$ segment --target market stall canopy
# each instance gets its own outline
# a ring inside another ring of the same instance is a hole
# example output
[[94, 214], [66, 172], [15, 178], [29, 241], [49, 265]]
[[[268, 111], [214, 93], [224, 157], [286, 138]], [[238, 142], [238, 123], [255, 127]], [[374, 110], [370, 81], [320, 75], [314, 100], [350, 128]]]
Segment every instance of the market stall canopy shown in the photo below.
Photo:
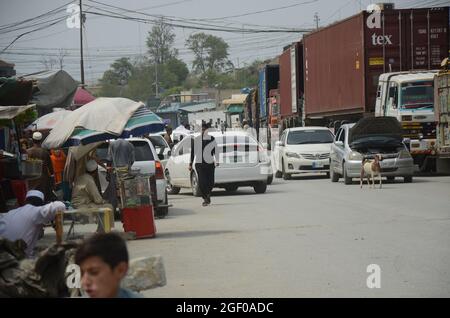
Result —
[[160, 131], [164, 129], [164, 124], [160, 118], [145, 107], [142, 102], [137, 102], [124, 98], [99, 98], [74, 111], [61, 121], [51, 132], [42, 145], [46, 148], [52, 149], [69, 146], [83, 145], [103, 140], [118, 138], [126, 138], [132, 135], [139, 136], [148, 133]]
[[10, 120], [14, 118], [29, 109], [35, 107], [35, 106], [36, 105], [32, 104], [31, 105], [17, 106], [0, 106], [0, 119], [3, 119]]
[[33, 85], [32, 81], [28, 81], [23, 79], [9, 78], [5, 78], [1, 77], [0, 80], [0, 105], [9, 106], [17, 106], [28, 105], [30, 100], [32, 96], [32, 91]]
[[89, 92], [85, 89], [81, 87], [79, 87], [76, 92], [73, 101], [73, 106], [77, 107], [77, 108], [82, 106], [95, 100], [95, 97]]
[[52, 108], [57, 107], [63, 108], [71, 106], [73, 101], [74, 96], [78, 87], [78, 82], [73, 79], [68, 73], [63, 70], [56, 71], [44, 71], [27, 75], [23, 77], [28, 80], [32, 80], [34, 84], [31, 102], [37, 105], [37, 107], [40, 113], [50, 113]]
[[49, 113], [37, 119], [24, 130], [28, 130], [35, 131], [44, 130], [51, 130], [57, 126], [63, 119], [71, 113], [71, 111], [65, 110], [61, 110], [55, 112]]

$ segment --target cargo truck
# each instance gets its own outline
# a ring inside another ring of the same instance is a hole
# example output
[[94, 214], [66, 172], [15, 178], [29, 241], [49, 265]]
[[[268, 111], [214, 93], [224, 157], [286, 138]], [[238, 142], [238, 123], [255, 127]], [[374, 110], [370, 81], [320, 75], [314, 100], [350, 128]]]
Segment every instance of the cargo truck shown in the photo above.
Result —
[[443, 70], [441, 71], [435, 76], [434, 81], [435, 96], [434, 103], [437, 126], [436, 150], [437, 160], [437, 172], [441, 172], [450, 173], [450, 98], [450, 75], [448, 57], [442, 63]]
[[[383, 10], [371, 12], [363, 12], [304, 36], [302, 42], [304, 49], [304, 112], [306, 125], [325, 125], [332, 126], [337, 122], [357, 122], [361, 117], [391, 115], [397, 117], [403, 124], [406, 140], [410, 140], [411, 151], [417, 150], [415, 155], [416, 161], [423, 169], [429, 168], [434, 163], [427, 159], [433, 152], [436, 131], [432, 105], [433, 93], [433, 74], [425, 71], [439, 68], [442, 60], [448, 56], [449, 48], [449, 7], [410, 9], [393, 9], [393, 6], [386, 6]], [[413, 111], [411, 105], [401, 106], [402, 90], [410, 100], [421, 98], [427, 99], [428, 104]], [[397, 108], [385, 106], [395, 100]], [[414, 91], [423, 91], [419, 96], [413, 96]]]

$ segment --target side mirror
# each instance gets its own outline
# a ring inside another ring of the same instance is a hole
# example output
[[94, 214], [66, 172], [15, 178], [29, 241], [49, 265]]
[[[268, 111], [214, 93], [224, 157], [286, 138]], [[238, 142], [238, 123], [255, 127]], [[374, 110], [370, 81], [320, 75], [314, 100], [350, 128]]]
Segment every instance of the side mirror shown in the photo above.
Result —
[[158, 158], [161, 160], [164, 160], [165, 159], [163, 154], [158, 154]]
[[396, 105], [394, 97], [390, 97], [389, 100], [390, 106], [391, 104], [393, 108], [396, 109], [397, 107], [397, 105]]
[[169, 158], [172, 154], [171, 150], [170, 150], [167, 152], [167, 155]]
[[279, 147], [284, 147], [284, 143], [282, 141], [278, 141], [274, 144]]
[[337, 141], [336, 140], [335, 145], [339, 147], [344, 147], [344, 143], [343, 142], [339, 140], [340, 141]]

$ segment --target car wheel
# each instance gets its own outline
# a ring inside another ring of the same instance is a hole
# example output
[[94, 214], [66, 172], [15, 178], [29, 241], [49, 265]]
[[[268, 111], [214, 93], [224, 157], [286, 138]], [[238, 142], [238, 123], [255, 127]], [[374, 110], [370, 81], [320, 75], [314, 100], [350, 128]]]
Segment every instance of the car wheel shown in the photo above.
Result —
[[[155, 217], [161, 219], [165, 218], [168, 214], [169, 207], [157, 207], [155, 210]], [[165, 201], [164, 204], [168, 204], [168, 196], [166, 191]]]
[[226, 192], [232, 193], [233, 192], [237, 191], [238, 187], [239, 186], [233, 185], [231, 186], [226, 186], [225, 188]]
[[387, 176], [386, 179], [387, 177], [387, 181], [395, 181], [395, 176]]
[[167, 193], [172, 194], [177, 194], [179, 193], [181, 189], [178, 187], [173, 186], [170, 181], [170, 177], [169, 172], [168, 170], [165, 171], [166, 181], [166, 185]]
[[404, 179], [404, 183], [412, 183], [413, 181], [413, 176], [405, 176]]
[[285, 172], [285, 169], [284, 160], [282, 160], [282, 174], [283, 180], [289, 180], [291, 179], [291, 175]]
[[352, 178], [347, 176], [347, 170], [344, 162], [343, 167], [343, 174], [344, 182], [347, 186], [348, 185], [352, 184]]
[[254, 190], [257, 194], [261, 194], [266, 192], [267, 186], [268, 185], [264, 182], [260, 182], [258, 183], [254, 186]]
[[191, 175], [191, 185], [193, 196], [198, 197], [202, 196], [201, 195], [200, 189], [199, 187], [197, 174], [194, 171]]
[[282, 172], [278, 171], [276, 171], [275, 176], [275, 178], [282, 178]]
[[267, 183], [268, 185], [272, 184], [273, 180], [273, 175], [270, 175], [267, 180]]
[[332, 183], [333, 181], [334, 183], [339, 181], [339, 176], [334, 170], [332, 166], [330, 166], [330, 172], [328, 173]]

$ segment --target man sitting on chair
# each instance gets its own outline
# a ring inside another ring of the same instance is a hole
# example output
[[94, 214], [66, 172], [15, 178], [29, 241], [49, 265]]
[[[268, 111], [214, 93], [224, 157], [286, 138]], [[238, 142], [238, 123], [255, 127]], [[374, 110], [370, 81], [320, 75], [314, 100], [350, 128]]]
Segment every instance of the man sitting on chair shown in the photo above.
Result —
[[94, 160], [89, 160], [86, 164], [86, 173], [77, 177], [74, 184], [72, 192], [72, 205], [77, 209], [104, 208], [109, 208], [109, 213], [110, 227], [113, 228], [114, 226], [114, 218], [113, 209], [111, 205], [105, 202], [100, 194], [96, 184], [94, 180], [94, 175], [97, 174], [97, 162]]

